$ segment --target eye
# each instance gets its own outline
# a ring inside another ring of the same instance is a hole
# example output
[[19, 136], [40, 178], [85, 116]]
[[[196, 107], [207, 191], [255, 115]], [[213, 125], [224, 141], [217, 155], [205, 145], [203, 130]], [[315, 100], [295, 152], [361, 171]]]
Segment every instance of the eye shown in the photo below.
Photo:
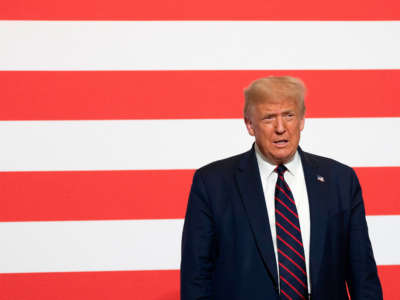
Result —
[[274, 119], [274, 115], [265, 115], [263, 119], [267, 121], [273, 120]]
[[286, 118], [291, 119], [295, 117], [295, 113], [291, 112], [290, 112], [286, 114]]

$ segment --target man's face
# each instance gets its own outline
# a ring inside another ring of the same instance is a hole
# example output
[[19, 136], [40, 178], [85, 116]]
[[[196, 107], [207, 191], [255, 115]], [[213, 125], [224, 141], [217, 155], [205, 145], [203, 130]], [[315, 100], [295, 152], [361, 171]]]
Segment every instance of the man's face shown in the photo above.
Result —
[[249, 134], [255, 137], [255, 140], [260, 150], [270, 163], [278, 165], [288, 162], [292, 158], [296, 151], [300, 140], [300, 133], [304, 127], [304, 116], [302, 115], [299, 107], [295, 101], [291, 99], [275, 99], [256, 104], [250, 107], [248, 116], [245, 120], [246, 126]]

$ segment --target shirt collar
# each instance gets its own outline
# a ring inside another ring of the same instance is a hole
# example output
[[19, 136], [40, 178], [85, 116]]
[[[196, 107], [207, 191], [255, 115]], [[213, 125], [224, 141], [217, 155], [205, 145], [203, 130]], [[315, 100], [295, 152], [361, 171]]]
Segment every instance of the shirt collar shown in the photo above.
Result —
[[[261, 152], [257, 144], [255, 144], [255, 148], [256, 156], [258, 164], [260, 171], [261, 174], [265, 174], [267, 177], [272, 174], [277, 166], [273, 164], [270, 163]], [[285, 165], [289, 173], [293, 176], [295, 176], [301, 165], [300, 155], [299, 154], [297, 150], [296, 152], [292, 159], [284, 165]]]

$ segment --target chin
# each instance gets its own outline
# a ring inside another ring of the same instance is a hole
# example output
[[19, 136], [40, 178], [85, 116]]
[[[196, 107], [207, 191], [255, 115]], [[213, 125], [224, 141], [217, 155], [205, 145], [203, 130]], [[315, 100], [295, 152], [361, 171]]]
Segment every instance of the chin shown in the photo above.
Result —
[[276, 162], [282, 163], [286, 163], [291, 159], [294, 154], [294, 153], [289, 152], [291, 153], [280, 154], [274, 157]]

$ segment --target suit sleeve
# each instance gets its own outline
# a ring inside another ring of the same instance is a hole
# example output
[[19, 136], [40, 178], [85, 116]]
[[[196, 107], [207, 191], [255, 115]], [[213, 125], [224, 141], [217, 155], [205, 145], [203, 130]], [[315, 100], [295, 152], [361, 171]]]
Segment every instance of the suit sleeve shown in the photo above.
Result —
[[364, 204], [360, 184], [354, 171], [352, 169], [352, 184], [351, 195], [352, 199], [349, 231], [349, 251], [347, 277], [347, 282], [350, 294], [352, 300], [377, 300], [383, 299], [381, 285], [378, 277], [376, 265], [368, 233], [368, 229], [366, 220]]
[[214, 218], [204, 182], [197, 170], [194, 176], [187, 207], [182, 237], [180, 285], [181, 289], [181, 300], [212, 299], [212, 284], [213, 272], [215, 268], [216, 246], [216, 234]]

